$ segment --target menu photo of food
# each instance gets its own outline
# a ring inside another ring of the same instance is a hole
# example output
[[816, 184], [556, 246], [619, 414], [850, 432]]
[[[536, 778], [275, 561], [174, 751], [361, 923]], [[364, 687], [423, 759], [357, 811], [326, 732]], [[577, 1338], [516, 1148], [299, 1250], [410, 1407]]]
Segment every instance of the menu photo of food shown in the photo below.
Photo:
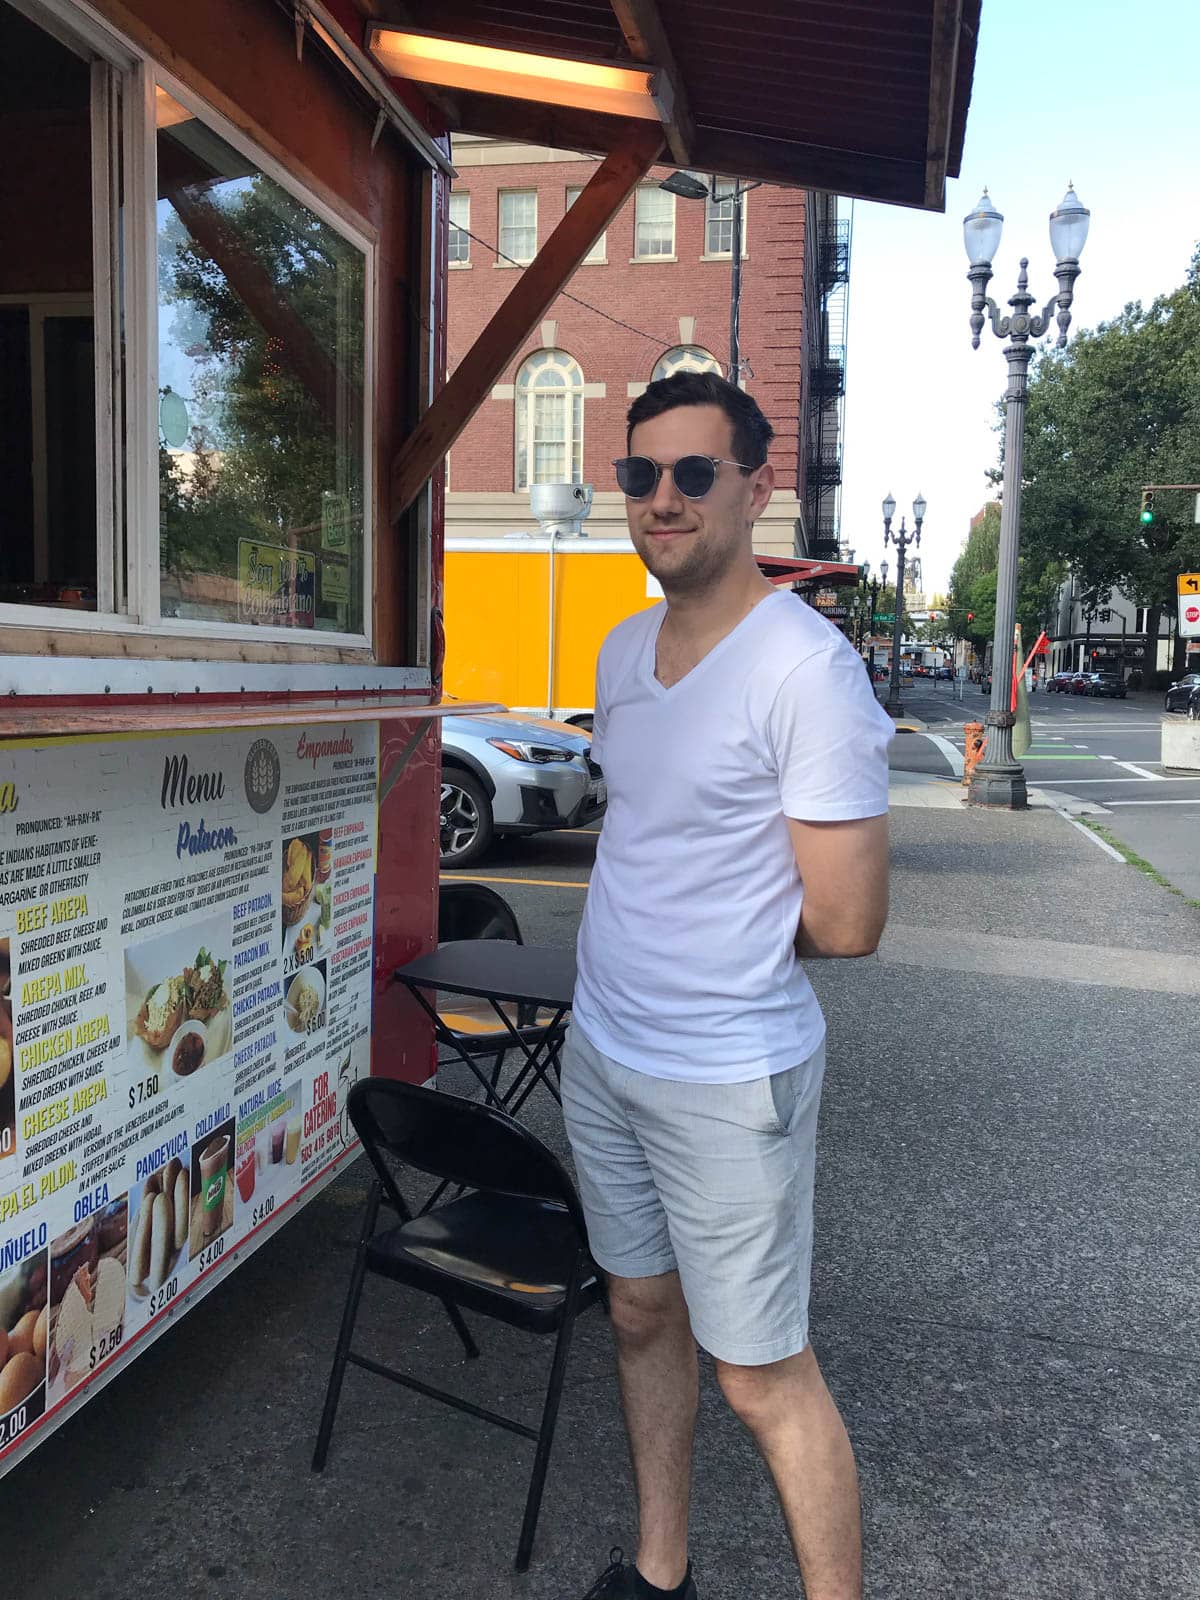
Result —
[[284, 977], [284, 1014], [290, 1040], [295, 1043], [295, 1037], [311, 1035], [323, 1029], [326, 1021], [326, 962], [320, 959], [302, 967], [290, 978]]
[[228, 1054], [233, 1044], [232, 1008], [228, 979], [230, 937], [227, 917], [219, 916], [126, 950], [125, 961], [128, 1057], [137, 1072], [160, 1075], [160, 1093]]
[[15, 1089], [10, 938], [0, 938], [0, 1161], [14, 1154], [16, 1149], [16, 1108]]
[[131, 1222], [127, 1277], [130, 1297], [136, 1301], [153, 1300], [171, 1279], [187, 1242], [190, 1201], [190, 1178], [188, 1166], [179, 1157], [173, 1157], [129, 1191], [129, 1213]]
[[254, 1113], [238, 1125], [235, 1162], [235, 1180], [238, 1197], [243, 1207], [249, 1209], [249, 1226], [256, 1226], [274, 1211], [276, 1201], [290, 1196], [296, 1184], [302, 1130], [301, 1083], [298, 1079], [283, 1088], [282, 1092], [257, 1108]]
[[233, 1164], [236, 1121], [231, 1117], [193, 1145], [190, 1170], [189, 1259], [194, 1259], [232, 1226], [234, 1218], [234, 1197]]
[[49, 1319], [47, 1308], [47, 1256], [44, 1248], [0, 1278], [0, 1448], [7, 1445], [44, 1413], [46, 1401], [46, 1380]]
[[127, 1194], [123, 1194], [51, 1241], [48, 1316], [49, 1377], [48, 1402], [52, 1405], [63, 1399], [123, 1343], [126, 1302], [129, 1209]]
[[330, 942], [332, 918], [332, 828], [317, 832], [287, 837], [283, 844], [281, 892], [282, 926], [285, 975], [314, 960]]

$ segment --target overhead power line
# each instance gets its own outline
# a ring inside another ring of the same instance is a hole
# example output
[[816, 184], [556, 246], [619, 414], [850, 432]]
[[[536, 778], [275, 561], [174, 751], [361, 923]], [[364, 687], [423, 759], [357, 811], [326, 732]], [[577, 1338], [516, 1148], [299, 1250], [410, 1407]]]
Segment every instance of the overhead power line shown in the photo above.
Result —
[[[664, 350], [675, 349], [675, 342], [669, 341], [638, 328], [627, 322], [567, 291], [561, 291], [561, 297], [628, 331], [657, 345]], [[500, 259], [511, 265], [523, 268], [527, 263], [520, 262], [509, 256], [495, 245], [460, 224], [453, 224], [458, 231], [493, 253]]]

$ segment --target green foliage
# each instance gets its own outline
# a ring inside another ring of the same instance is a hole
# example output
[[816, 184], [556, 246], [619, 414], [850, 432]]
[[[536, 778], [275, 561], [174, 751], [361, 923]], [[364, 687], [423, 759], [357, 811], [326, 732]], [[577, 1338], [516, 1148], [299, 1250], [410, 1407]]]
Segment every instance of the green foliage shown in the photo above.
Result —
[[1000, 530], [1000, 504], [994, 501], [985, 506], [982, 518], [969, 531], [966, 543], [952, 570], [948, 600], [948, 628], [953, 637], [969, 639], [981, 652], [991, 637], [994, 626], [996, 579]]
[[1140, 522], [1141, 486], [1147, 483], [1189, 483], [1200, 475], [1200, 254], [1197, 250], [1184, 285], [1146, 307], [1135, 301], [1111, 322], [1077, 335], [1065, 350], [1040, 352], [1031, 380], [1026, 433], [1022, 544], [1030, 557], [1069, 563], [1084, 591], [1084, 602], [1095, 606], [1110, 587], [1119, 586], [1137, 603], [1155, 608], [1173, 604], [1176, 575], [1200, 562], [1200, 529], [1194, 524], [1192, 493], [1158, 491], [1151, 524]]

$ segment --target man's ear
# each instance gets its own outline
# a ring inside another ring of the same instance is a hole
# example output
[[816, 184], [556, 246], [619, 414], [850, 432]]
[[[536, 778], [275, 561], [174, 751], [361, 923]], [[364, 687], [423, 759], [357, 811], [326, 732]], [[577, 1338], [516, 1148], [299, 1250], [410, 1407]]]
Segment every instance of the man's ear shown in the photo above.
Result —
[[771, 500], [775, 484], [775, 476], [773, 466], [768, 462], [756, 470], [752, 483], [750, 505], [750, 517], [752, 521], [760, 517]]

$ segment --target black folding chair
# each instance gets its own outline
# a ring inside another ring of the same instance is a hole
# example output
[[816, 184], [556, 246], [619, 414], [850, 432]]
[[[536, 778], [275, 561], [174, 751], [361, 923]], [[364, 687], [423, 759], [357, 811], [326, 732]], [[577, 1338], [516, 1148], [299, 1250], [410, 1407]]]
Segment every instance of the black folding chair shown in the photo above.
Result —
[[[589, 1255], [582, 1211], [572, 1182], [551, 1151], [513, 1119], [493, 1107], [383, 1078], [356, 1082], [347, 1098], [351, 1120], [376, 1173], [366, 1207], [312, 1463], [315, 1472], [324, 1468], [346, 1366], [351, 1363], [537, 1442], [516, 1557], [516, 1570], [524, 1572], [529, 1564], [576, 1315], [603, 1295], [599, 1275]], [[476, 1405], [352, 1351], [351, 1342], [365, 1278], [368, 1271], [433, 1295], [442, 1302], [469, 1359], [479, 1354], [460, 1307], [535, 1333], [557, 1335], [541, 1422], [537, 1429]], [[465, 1188], [468, 1192], [416, 1217], [398, 1189], [392, 1161]], [[380, 1202], [392, 1205], [402, 1221], [376, 1233]]]
[[[516, 1042], [513, 1030], [531, 1044], [545, 1034], [547, 1016], [539, 1016], [536, 1006], [506, 1006], [510, 1028], [504, 1026], [489, 1001], [457, 995], [447, 996], [437, 1009], [441, 1020], [454, 1035], [459, 1049], [468, 1057], [492, 1058], [490, 1089], [494, 1100], [506, 1054]], [[439, 885], [438, 943], [477, 939], [524, 942], [515, 913], [503, 896], [483, 885], [455, 880]]]

